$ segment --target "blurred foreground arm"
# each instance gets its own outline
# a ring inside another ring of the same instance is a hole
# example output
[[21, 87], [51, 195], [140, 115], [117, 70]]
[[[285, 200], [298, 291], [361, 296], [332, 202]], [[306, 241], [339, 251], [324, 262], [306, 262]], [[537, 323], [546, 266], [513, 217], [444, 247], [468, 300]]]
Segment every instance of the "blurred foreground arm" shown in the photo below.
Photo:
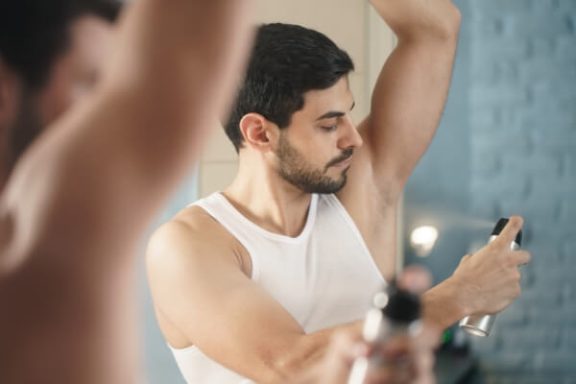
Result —
[[0, 205], [3, 258], [0, 266], [0, 379], [3, 384], [50, 383], [138, 383], [137, 360], [133, 255], [139, 239], [160, 207], [190, 167], [206, 128], [223, 113], [229, 101], [249, 42], [248, 1], [139, 0], [134, 2], [123, 21], [117, 48], [103, 79], [91, 97], [68, 113], [37, 140], [16, 167]]

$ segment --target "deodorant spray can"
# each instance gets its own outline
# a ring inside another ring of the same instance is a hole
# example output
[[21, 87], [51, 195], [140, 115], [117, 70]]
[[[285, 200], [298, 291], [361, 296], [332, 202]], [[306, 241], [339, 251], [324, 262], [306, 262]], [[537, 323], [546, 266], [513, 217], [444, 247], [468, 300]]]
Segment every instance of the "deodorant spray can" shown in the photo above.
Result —
[[[482, 337], [485, 337], [489, 335], [495, 319], [495, 315], [478, 315], [468, 316], [462, 319], [459, 324], [461, 328], [465, 330], [469, 334]], [[494, 228], [488, 242], [489, 243], [496, 239], [508, 222], [509, 220], [505, 218], [501, 218]], [[511, 250], [517, 250], [520, 248], [522, 240], [522, 231], [519, 231], [515, 239], [511, 244]]]
[[[373, 300], [373, 307], [368, 312], [363, 325], [363, 336], [364, 340], [371, 344], [376, 346], [380, 343], [384, 343], [388, 340], [399, 335], [415, 336], [421, 329], [420, 317], [421, 311], [421, 305], [419, 297], [412, 293], [399, 288], [392, 284], [383, 291], [376, 294]], [[377, 351], [376, 352], [369, 357], [360, 357], [355, 360], [348, 379], [348, 384], [363, 384], [371, 366], [384, 363]]]

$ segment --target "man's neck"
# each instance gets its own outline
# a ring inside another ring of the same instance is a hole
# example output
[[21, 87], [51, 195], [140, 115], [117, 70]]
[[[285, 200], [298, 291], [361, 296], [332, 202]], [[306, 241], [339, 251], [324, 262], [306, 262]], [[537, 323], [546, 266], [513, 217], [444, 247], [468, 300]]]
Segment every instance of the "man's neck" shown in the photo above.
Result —
[[279, 176], [275, 170], [267, 168], [263, 165], [245, 166], [241, 164], [237, 175], [234, 181], [224, 192], [225, 197], [245, 216], [256, 224], [269, 231], [293, 237], [301, 233], [306, 223], [307, 216], [312, 194], [303, 192]]

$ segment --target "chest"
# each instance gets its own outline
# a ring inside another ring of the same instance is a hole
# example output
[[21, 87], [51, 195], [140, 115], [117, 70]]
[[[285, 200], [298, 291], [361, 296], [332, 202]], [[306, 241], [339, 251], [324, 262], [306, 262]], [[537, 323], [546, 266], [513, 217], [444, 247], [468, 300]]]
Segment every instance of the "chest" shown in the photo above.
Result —
[[353, 228], [333, 218], [324, 217], [317, 221], [314, 229], [308, 238], [295, 243], [282, 243], [264, 240], [257, 243], [252, 242], [247, 248], [252, 266], [252, 278], [289, 312], [302, 326], [307, 332], [360, 319], [364, 316], [371, 303], [372, 296], [384, 285], [384, 281], [360, 234]]

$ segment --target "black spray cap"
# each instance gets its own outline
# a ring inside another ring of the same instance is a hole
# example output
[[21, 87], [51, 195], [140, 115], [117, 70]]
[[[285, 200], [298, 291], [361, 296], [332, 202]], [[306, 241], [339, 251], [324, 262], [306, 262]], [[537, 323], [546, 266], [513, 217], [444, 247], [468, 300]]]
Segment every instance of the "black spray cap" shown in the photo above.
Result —
[[[494, 228], [491, 235], [495, 236], [499, 235], [504, 228], [507, 224], [509, 220], [508, 218], [501, 218], [497, 223]], [[522, 244], [522, 230], [520, 230], [517, 235], [515, 241], [520, 247]]]
[[421, 312], [421, 304], [418, 296], [406, 290], [400, 289], [395, 286], [391, 285], [388, 289], [389, 300], [386, 306], [382, 310], [385, 316], [394, 322], [403, 323], [410, 323], [420, 318]]

